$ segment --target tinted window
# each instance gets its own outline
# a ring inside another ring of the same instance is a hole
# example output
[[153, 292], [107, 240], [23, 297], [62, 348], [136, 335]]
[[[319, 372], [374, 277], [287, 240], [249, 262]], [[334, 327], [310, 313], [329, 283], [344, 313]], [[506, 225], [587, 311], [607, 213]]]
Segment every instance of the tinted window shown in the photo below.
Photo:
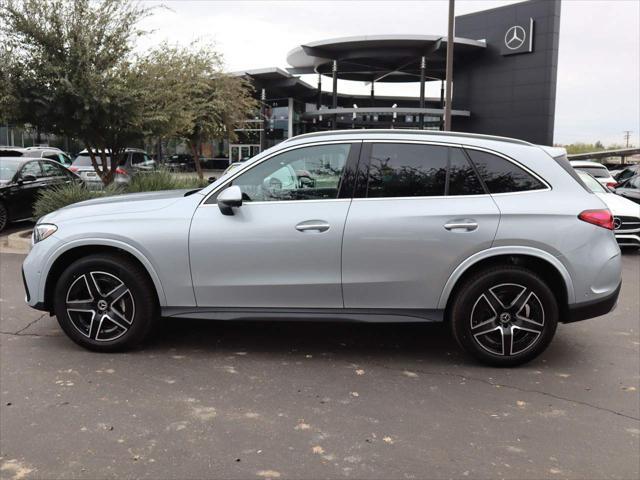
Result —
[[450, 148], [449, 181], [447, 195], [469, 195], [484, 194], [485, 192], [474, 170], [463, 151], [457, 148]]
[[6, 158], [2, 158], [0, 161], [0, 180], [5, 181], [11, 180], [14, 176], [23, 160]]
[[[339, 188], [349, 153], [350, 144], [333, 144], [299, 148], [277, 155], [255, 166], [228, 183], [224, 188], [232, 185], [239, 186], [243, 194], [244, 201], [270, 201], [293, 200], [333, 199], [338, 198]], [[207, 203], [215, 202], [216, 195], [210, 197]]]
[[576, 169], [586, 172], [592, 175], [597, 178], [609, 178], [610, 174], [608, 170], [604, 167], [596, 166], [577, 166]]
[[20, 172], [20, 176], [23, 178], [29, 175], [39, 178], [43, 177], [42, 171], [40, 167], [40, 161], [32, 161], [25, 164]]
[[66, 176], [66, 172], [65, 172], [64, 168], [56, 164], [50, 162], [42, 161], [42, 167], [44, 174], [44, 176], [49, 177], [62, 177]]
[[467, 152], [475, 165], [481, 177], [485, 183], [490, 193], [501, 193], [514, 192], [544, 189], [545, 185], [534, 177], [513, 163], [496, 155], [481, 151], [469, 149]]
[[448, 157], [448, 147], [411, 144], [378, 143], [372, 146], [368, 183], [367, 196], [371, 198], [388, 197], [441, 196], [445, 193], [446, 176]]

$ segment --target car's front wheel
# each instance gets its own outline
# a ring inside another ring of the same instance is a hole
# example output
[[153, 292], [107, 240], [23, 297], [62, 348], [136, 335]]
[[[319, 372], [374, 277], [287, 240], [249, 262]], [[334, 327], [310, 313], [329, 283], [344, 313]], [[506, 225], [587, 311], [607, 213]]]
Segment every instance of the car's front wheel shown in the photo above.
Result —
[[546, 283], [534, 272], [518, 266], [500, 266], [478, 273], [467, 279], [458, 291], [450, 310], [450, 318], [453, 334], [460, 346], [473, 356], [484, 363], [496, 366], [514, 366], [530, 361], [545, 350], [554, 336], [558, 319], [558, 304], [554, 295]]
[[157, 311], [157, 304], [154, 286], [143, 269], [129, 258], [123, 256], [107, 253], [89, 255], [73, 262], [60, 276], [55, 288], [54, 297], [54, 310], [60, 326], [73, 341], [87, 349], [106, 352], [124, 350], [135, 346], [147, 336]]
[[3, 202], [0, 201], [0, 232], [2, 232], [5, 228], [8, 223], [8, 212]]

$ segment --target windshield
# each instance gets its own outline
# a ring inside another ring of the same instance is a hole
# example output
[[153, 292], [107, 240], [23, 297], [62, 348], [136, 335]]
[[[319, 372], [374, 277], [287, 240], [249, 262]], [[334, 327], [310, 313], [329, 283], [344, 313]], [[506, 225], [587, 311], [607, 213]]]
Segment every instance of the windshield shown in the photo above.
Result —
[[603, 166], [577, 166], [576, 168], [577, 170], [586, 172], [592, 175], [597, 178], [606, 178], [610, 177], [609, 171]]
[[[81, 154], [77, 156], [74, 160], [72, 165], [76, 167], [83, 167], [92, 166], [91, 159], [89, 155], [85, 153], [86, 154]], [[100, 156], [96, 156], [96, 160], [99, 166], [101, 162]], [[110, 167], [110, 158], [111, 157], [107, 156], [107, 163]]]
[[22, 161], [18, 159], [4, 158], [0, 158], [0, 181], [8, 181], [12, 179], [17, 171], [22, 162]]
[[588, 173], [579, 170], [578, 173], [581, 179], [592, 192], [597, 193], [609, 193], [593, 176]]

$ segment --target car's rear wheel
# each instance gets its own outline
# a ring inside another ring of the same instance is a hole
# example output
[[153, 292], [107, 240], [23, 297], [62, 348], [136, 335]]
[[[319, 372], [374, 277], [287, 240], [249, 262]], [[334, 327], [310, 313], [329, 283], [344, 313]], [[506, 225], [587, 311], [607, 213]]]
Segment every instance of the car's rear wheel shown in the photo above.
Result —
[[0, 232], [4, 230], [8, 222], [8, 212], [3, 202], [0, 202]]
[[60, 326], [73, 341], [82, 346], [91, 350], [107, 352], [125, 350], [137, 345], [147, 336], [157, 312], [157, 304], [154, 286], [143, 269], [127, 257], [111, 254], [93, 254], [74, 261], [62, 274], [56, 285], [54, 295], [54, 309]]
[[481, 362], [496, 366], [514, 366], [530, 361], [545, 350], [554, 336], [558, 319], [558, 303], [553, 293], [544, 281], [532, 271], [516, 266], [503, 266], [492, 268], [474, 275], [465, 281], [458, 291], [450, 310], [450, 320], [454, 336], [461, 347]]

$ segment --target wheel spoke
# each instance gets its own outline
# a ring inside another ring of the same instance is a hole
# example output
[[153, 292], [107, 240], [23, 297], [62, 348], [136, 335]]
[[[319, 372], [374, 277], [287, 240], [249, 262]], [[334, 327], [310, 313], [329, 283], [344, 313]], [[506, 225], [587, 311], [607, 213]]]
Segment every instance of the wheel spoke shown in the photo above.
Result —
[[544, 328], [544, 324], [540, 323], [528, 318], [521, 316], [517, 315], [515, 320], [514, 325], [518, 328], [538, 333], [542, 332]]
[[[99, 327], [96, 333], [95, 340], [104, 340], [102, 341], [113, 340], [121, 336], [128, 331], [128, 327], [124, 324], [117, 320], [112, 316], [108, 314], [103, 314], [100, 319]], [[115, 325], [120, 331], [115, 335], [111, 335], [107, 338], [100, 338], [100, 332], [107, 329], [109, 323]]]
[[510, 327], [500, 327], [501, 336], [502, 340], [502, 355], [508, 356], [512, 354], [513, 346], [513, 329]]
[[494, 292], [492, 287], [488, 290], [488, 294], [483, 294], [493, 310], [497, 316], [499, 312], [507, 308]]
[[96, 280], [95, 275], [96, 272], [90, 272], [89, 277], [89, 279], [87, 279], [87, 285], [92, 296], [95, 299], [101, 298], [103, 296], [98, 285]]
[[73, 300], [65, 302], [69, 310], [85, 311], [94, 311], [95, 306], [95, 302], [92, 300]]
[[525, 287], [521, 291], [512, 302], [509, 308], [512, 308], [515, 313], [518, 314], [522, 311], [529, 301], [534, 292]]
[[116, 287], [109, 292], [104, 296], [107, 301], [112, 304], [118, 300], [127, 293], [129, 292], [129, 290], [124, 283], [122, 283]]

